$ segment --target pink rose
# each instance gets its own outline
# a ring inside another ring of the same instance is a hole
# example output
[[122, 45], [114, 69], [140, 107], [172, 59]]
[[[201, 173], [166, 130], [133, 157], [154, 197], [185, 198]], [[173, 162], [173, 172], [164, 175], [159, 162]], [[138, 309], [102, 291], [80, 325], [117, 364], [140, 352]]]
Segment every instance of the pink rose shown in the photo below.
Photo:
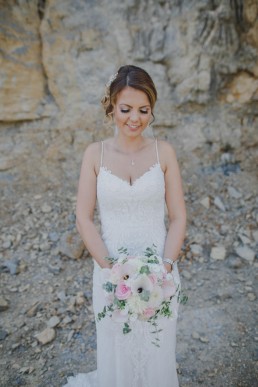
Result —
[[122, 282], [117, 285], [115, 293], [116, 297], [120, 300], [124, 300], [128, 299], [131, 294], [131, 288], [127, 286], [124, 282]]
[[154, 273], [150, 273], [148, 276], [151, 281], [153, 284], [154, 286], [157, 282], [157, 277]]
[[150, 307], [146, 308], [143, 312], [144, 317], [146, 317], [148, 319], [154, 315], [155, 313], [155, 309]]

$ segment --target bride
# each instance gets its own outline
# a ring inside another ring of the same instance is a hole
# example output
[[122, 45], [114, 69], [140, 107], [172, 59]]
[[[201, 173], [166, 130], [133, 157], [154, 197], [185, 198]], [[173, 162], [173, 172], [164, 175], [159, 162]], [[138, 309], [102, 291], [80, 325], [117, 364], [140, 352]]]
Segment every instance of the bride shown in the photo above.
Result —
[[[167, 271], [172, 273], [175, 282], [180, 286], [180, 279], [176, 262], [182, 245], [185, 233], [186, 215], [180, 173], [174, 149], [169, 143], [145, 135], [150, 123], [154, 118], [154, 107], [157, 97], [156, 88], [149, 74], [141, 68], [130, 65], [121, 67], [108, 83], [106, 93], [102, 101], [106, 116], [112, 120], [116, 128], [115, 136], [90, 145], [86, 150], [83, 159], [78, 189], [77, 212], [77, 228], [86, 246], [94, 260], [93, 287], [93, 305], [95, 316], [102, 311], [105, 304], [104, 291], [101, 285], [103, 268], [109, 268], [112, 264], [104, 257], [117, 257], [119, 248], [126, 247], [130, 255], [141, 254], [154, 243]], [[173, 318], [160, 318], [158, 322], [162, 330], [160, 334], [160, 348], [151, 344], [149, 323], [137, 320], [133, 324], [132, 331], [124, 336], [119, 325], [108, 317], [100, 321], [96, 321], [97, 335], [97, 370], [86, 374], [81, 374], [69, 378], [66, 387], [139, 387], [178, 387], [175, 352], [176, 346], [176, 326], [178, 306], [176, 296], [172, 300]], [[101, 221], [101, 234], [92, 221], [97, 200], [99, 208]], [[169, 225], [167, 230], [164, 222], [165, 204], [168, 212]]]

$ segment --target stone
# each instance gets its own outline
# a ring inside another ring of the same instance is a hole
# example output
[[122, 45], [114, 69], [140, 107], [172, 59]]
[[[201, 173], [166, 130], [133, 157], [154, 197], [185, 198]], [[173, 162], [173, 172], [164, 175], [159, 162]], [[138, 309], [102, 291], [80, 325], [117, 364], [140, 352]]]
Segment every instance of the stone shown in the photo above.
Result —
[[12, 244], [10, 240], [5, 241], [2, 245], [3, 249], [9, 249], [10, 248]]
[[50, 213], [52, 210], [51, 206], [50, 206], [46, 203], [44, 203], [41, 208], [41, 211], [44, 213]]
[[7, 300], [1, 296], [0, 297], [0, 312], [7, 310], [9, 308], [9, 304]]
[[187, 280], [191, 280], [192, 278], [192, 276], [190, 272], [185, 270], [183, 270], [182, 273], [183, 277], [187, 279]]
[[73, 320], [68, 316], [67, 316], [62, 320], [62, 324], [66, 325], [71, 323]]
[[233, 187], [231, 186], [228, 187], [228, 192], [231, 197], [237, 199], [241, 198], [242, 196], [242, 194]]
[[38, 302], [34, 303], [34, 305], [28, 309], [26, 313], [28, 317], [34, 317], [37, 313], [38, 311], [41, 307], [42, 306], [40, 302], [36, 301]]
[[232, 81], [228, 86], [228, 92], [226, 96], [226, 101], [229, 103], [237, 102], [241, 103], [245, 103], [251, 100], [257, 91], [258, 87], [258, 80], [254, 77], [246, 72], [242, 71], [240, 73], [236, 75]]
[[53, 316], [48, 320], [47, 325], [49, 328], [53, 328], [57, 326], [60, 322], [60, 320], [57, 316]]
[[206, 197], [202, 199], [201, 198], [200, 203], [207, 209], [211, 208], [210, 207], [210, 198], [208, 197]]
[[252, 231], [252, 236], [256, 243], [258, 243], [258, 229]]
[[80, 236], [77, 231], [69, 231], [63, 235], [60, 241], [58, 248], [61, 253], [66, 256], [73, 259], [79, 259], [82, 255], [84, 251], [85, 247], [83, 241], [82, 241]]
[[63, 291], [59, 291], [57, 294], [58, 299], [63, 302], [66, 302], [67, 298], [65, 290], [61, 290]]
[[11, 275], [17, 275], [19, 272], [19, 263], [15, 260], [5, 260], [0, 266], [0, 270], [3, 271], [9, 271]]
[[47, 344], [51, 342], [55, 339], [56, 333], [54, 329], [49, 327], [48, 327], [40, 333], [35, 336], [38, 341], [43, 345]]
[[202, 336], [198, 339], [203, 343], [209, 343], [209, 339], [206, 337], [202, 337]]
[[73, 336], [75, 331], [73, 330], [71, 330], [68, 335], [67, 338], [67, 342], [70, 342]]
[[228, 257], [226, 262], [228, 267], [234, 269], [241, 269], [239, 268], [243, 267], [243, 260], [241, 260], [238, 256], [232, 255], [231, 255]]
[[225, 208], [225, 207], [222, 201], [219, 197], [216, 196], [214, 200], [214, 204], [216, 207], [222, 211], [226, 211]]
[[238, 237], [242, 243], [242, 244], [246, 245], [244, 244], [250, 244], [251, 242], [249, 238], [244, 235], [239, 233], [238, 236]]
[[192, 331], [192, 338], [196, 340], [199, 340], [200, 338], [200, 337], [199, 333], [194, 331], [193, 333]]
[[255, 257], [255, 253], [252, 249], [245, 245], [244, 245], [236, 248], [235, 250], [238, 256], [246, 260], [250, 263], [252, 263], [253, 262]]
[[251, 292], [247, 294], [248, 300], [251, 301], [255, 301], [256, 299], [256, 295], [253, 293]]
[[50, 232], [49, 235], [49, 239], [54, 242], [57, 242], [60, 238], [58, 233], [56, 232]]
[[210, 257], [216, 260], [224, 260], [226, 256], [226, 250], [224, 246], [214, 246], [216, 247], [212, 247], [210, 256], [212, 256]]
[[6, 340], [4, 339], [8, 336], [8, 332], [6, 330], [2, 329], [0, 329], [0, 341]]
[[83, 292], [78, 292], [76, 296], [75, 301], [76, 305], [78, 305], [79, 306], [84, 304], [85, 302], [85, 298], [83, 294]]
[[201, 256], [203, 252], [202, 246], [201, 246], [197, 244], [192, 244], [190, 247], [192, 254], [192, 255], [196, 257], [197, 256]]

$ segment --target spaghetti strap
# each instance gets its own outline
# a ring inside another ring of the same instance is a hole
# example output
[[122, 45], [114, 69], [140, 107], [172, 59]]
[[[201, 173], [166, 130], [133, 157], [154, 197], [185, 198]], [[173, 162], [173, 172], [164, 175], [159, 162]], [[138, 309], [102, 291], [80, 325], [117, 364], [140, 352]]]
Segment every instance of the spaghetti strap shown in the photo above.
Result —
[[103, 165], [103, 161], [104, 147], [104, 143], [105, 142], [101, 141], [101, 155], [100, 164], [101, 168]]
[[156, 149], [157, 163], [160, 164], [159, 155], [158, 151], [157, 138], [156, 139], [155, 143]]

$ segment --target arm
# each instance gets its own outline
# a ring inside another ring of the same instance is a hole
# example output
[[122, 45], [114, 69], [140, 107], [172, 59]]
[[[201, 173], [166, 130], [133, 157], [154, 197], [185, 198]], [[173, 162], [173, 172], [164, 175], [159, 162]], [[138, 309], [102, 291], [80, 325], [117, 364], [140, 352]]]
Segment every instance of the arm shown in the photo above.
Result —
[[[162, 142], [163, 151], [161, 155], [164, 155], [165, 166], [165, 198], [168, 211], [169, 221], [169, 227], [165, 244], [164, 253], [164, 257], [168, 258], [174, 261], [177, 260], [179, 254], [185, 237], [186, 219], [186, 211], [180, 173], [175, 151], [169, 143]], [[171, 270], [170, 264], [165, 264], [167, 270]]]
[[84, 154], [79, 181], [77, 198], [76, 217], [76, 223], [77, 229], [81, 236], [89, 252], [101, 267], [110, 267], [110, 264], [103, 258], [108, 255], [108, 251], [93, 221], [96, 202], [96, 196], [97, 188], [96, 190], [97, 178], [95, 164], [96, 166], [96, 156], [100, 154], [99, 143], [94, 143], [87, 148]]

